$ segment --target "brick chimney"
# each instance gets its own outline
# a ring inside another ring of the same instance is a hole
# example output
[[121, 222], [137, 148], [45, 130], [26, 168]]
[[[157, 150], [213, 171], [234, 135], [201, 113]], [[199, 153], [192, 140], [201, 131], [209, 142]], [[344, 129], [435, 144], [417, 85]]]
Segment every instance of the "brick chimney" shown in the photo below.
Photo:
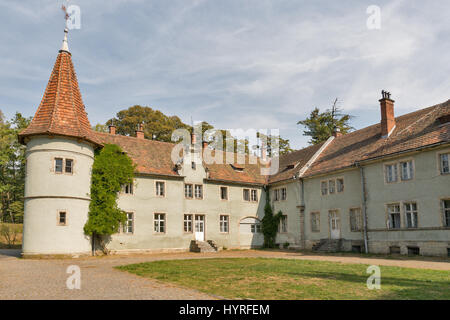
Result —
[[114, 135], [116, 134], [116, 126], [114, 125], [109, 125], [109, 134]]
[[139, 139], [144, 139], [144, 135], [143, 126], [144, 125], [140, 124], [139, 123], [138, 128], [136, 131], [136, 137]]
[[195, 145], [197, 140], [196, 141], [196, 136], [194, 132], [192, 133], [191, 134], [191, 144], [194, 145]]
[[206, 141], [202, 141], [202, 150], [205, 150], [208, 146], [208, 142]]
[[332, 134], [335, 138], [338, 137], [342, 136], [342, 132], [335, 126], [333, 130], [333, 134]]
[[382, 93], [382, 99], [379, 100], [380, 104], [381, 114], [381, 134], [383, 138], [387, 137], [391, 134], [395, 127], [394, 104], [395, 101], [390, 98], [390, 93], [383, 90]]

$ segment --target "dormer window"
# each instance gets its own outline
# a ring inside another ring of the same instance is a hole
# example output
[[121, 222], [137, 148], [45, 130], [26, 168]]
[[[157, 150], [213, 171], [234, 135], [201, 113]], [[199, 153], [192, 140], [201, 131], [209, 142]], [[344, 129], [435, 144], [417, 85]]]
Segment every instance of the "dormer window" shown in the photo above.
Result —
[[230, 165], [235, 171], [239, 172], [243, 172], [244, 168], [245, 167], [241, 167], [237, 165], [230, 164]]

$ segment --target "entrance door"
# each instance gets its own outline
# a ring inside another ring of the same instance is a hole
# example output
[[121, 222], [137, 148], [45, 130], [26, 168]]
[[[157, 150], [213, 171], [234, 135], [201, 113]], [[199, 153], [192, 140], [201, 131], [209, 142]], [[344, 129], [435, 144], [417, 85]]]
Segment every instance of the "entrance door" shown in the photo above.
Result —
[[333, 210], [329, 211], [330, 235], [331, 239], [339, 239], [340, 237], [340, 221], [339, 214], [337, 210]]
[[199, 241], [205, 241], [205, 238], [204, 233], [205, 227], [204, 223], [205, 223], [204, 215], [196, 215], [195, 218], [195, 239]]

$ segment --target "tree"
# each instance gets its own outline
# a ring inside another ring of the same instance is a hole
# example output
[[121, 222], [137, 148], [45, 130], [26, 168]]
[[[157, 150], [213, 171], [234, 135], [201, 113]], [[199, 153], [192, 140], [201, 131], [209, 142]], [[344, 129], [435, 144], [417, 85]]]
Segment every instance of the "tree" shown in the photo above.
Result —
[[151, 139], [160, 141], [171, 142], [171, 138], [173, 130], [181, 128], [190, 129], [190, 127], [182, 122], [178, 116], [167, 116], [160, 111], [145, 106], [135, 105], [125, 110], [119, 111], [116, 116], [116, 117], [107, 121], [106, 125], [114, 124], [118, 134], [134, 136], [138, 125], [143, 124], [144, 126], [144, 137], [147, 139]]
[[25, 173], [25, 151], [26, 147], [22, 145], [18, 142], [17, 135], [19, 132], [28, 126], [31, 120], [30, 118], [24, 118], [20, 113], [16, 113], [13, 119], [9, 121], [5, 121], [3, 115], [0, 111], [0, 221], [21, 222], [23, 218], [23, 204]]
[[[289, 140], [281, 138], [281, 136], [278, 136], [278, 141], [279, 155], [281, 155], [289, 153], [293, 151], [294, 151], [290, 146]], [[272, 151], [272, 135], [268, 135], [268, 136], [261, 133], [259, 133], [259, 138], [266, 137], [267, 147], [267, 154], [270, 158], [271, 157], [273, 156]]]
[[347, 114], [343, 114], [337, 104], [339, 100], [336, 98], [331, 109], [327, 109], [325, 112], [321, 112], [317, 107], [311, 112], [309, 117], [304, 120], [298, 121], [298, 124], [305, 126], [308, 129], [302, 134], [305, 136], [311, 136], [310, 144], [318, 144], [327, 140], [337, 129], [341, 134], [345, 134], [349, 132], [353, 129], [349, 124], [349, 122], [352, 117]]
[[109, 236], [117, 232], [121, 223], [125, 223], [126, 217], [125, 212], [118, 207], [117, 200], [118, 195], [123, 185], [133, 183], [134, 173], [135, 166], [130, 158], [123, 152], [119, 146], [111, 144], [107, 144], [100, 151], [96, 151], [92, 170], [91, 187], [91, 201], [89, 207], [89, 215], [88, 220], [84, 227], [84, 232], [92, 238], [94, 252], [96, 243], [106, 255], [105, 241]]
[[279, 224], [282, 216], [282, 211], [280, 211], [274, 215], [273, 210], [270, 204], [269, 192], [267, 191], [266, 203], [264, 209], [264, 216], [262, 220], [262, 231], [264, 238], [264, 248], [275, 248], [275, 241], [278, 229]]
[[100, 132], [107, 133], [108, 131], [108, 126], [103, 124], [97, 123], [92, 129], [95, 131]]

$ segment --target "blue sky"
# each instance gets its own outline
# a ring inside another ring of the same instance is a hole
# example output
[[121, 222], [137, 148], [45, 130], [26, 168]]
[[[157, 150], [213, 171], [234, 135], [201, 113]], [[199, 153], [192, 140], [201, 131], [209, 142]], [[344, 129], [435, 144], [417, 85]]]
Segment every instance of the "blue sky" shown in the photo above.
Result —
[[[313, 107], [328, 108], [337, 96], [344, 111], [355, 116], [351, 124], [358, 129], [380, 120], [378, 100], [382, 89], [390, 91], [396, 103], [394, 112], [398, 115], [448, 100], [450, 96], [450, 22], [450, 1], [345, 1], [255, 0], [118, 0], [98, 1], [72, 0], [68, 2], [81, 7], [81, 29], [69, 31], [69, 44], [86, 107], [92, 124], [103, 123], [120, 110], [135, 104], [147, 105], [171, 115], [178, 115], [185, 122], [205, 120], [218, 128], [279, 128], [281, 136], [290, 139], [292, 148], [306, 147], [308, 139], [296, 123], [307, 116]], [[63, 1], [49, 0], [17, 1], [0, 0], [0, 109], [10, 118], [17, 110], [28, 116], [33, 115], [40, 102], [63, 37], [64, 22], [61, 7]], [[368, 5], [378, 5], [381, 9], [381, 30], [369, 30], [366, 25]]]

